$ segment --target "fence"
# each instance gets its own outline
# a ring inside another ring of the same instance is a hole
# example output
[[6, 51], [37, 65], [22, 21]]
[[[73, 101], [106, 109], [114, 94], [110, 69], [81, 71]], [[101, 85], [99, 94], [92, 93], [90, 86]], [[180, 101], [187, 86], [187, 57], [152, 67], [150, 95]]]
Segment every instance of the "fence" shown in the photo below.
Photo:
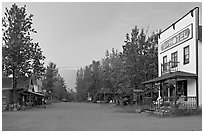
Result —
[[[177, 107], [175, 108], [182, 109], [197, 109], [196, 97], [176, 97], [176, 98], [172, 96], [173, 97], [164, 97], [159, 101], [152, 101], [152, 97], [144, 97], [139, 103], [138, 101], [138, 105], [142, 108], [140, 109], [147, 110], [158, 110], [163, 107], [173, 108]], [[175, 104], [175, 102], [176, 103], [176, 107]], [[175, 101], [176, 99], [176, 102]]]
[[165, 106], [173, 106], [175, 105], [175, 101], [176, 99], [176, 104], [179, 106], [176, 106], [180, 109], [196, 109], [197, 107], [196, 99], [198, 98], [194, 97], [190, 97], [183, 96], [179, 97], [175, 97], [177, 98], [173, 97], [163, 97], [163, 101], [162, 105]]

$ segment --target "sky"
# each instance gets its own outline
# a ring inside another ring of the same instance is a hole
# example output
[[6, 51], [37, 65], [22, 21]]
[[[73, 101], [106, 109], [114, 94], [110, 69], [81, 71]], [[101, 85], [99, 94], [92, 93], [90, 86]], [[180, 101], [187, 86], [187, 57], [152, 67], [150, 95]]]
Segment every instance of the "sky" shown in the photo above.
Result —
[[[164, 29], [180, 18], [192, 9], [197, 6], [200, 8], [200, 15], [202, 12], [202, 2], [185, 2], [187, 3], [175, 2], [171, 3], [165, 2], [161, 3], [157, 2], [109, 2], [105, 3], [101, 2], [79, 2], [75, 3], [69, 2], [35, 2], [23, 3], [15, 2], [19, 7], [26, 5], [26, 9], [27, 14], [33, 14], [33, 27], [37, 32], [37, 34], [33, 35], [34, 42], [38, 42], [46, 58], [45, 63], [45, 67], [50, 62], [54, 62], [60, 70], [65, 69], [75, 69], [91, 64], [92, 60], [101, 60], [105, 55], [105, 51], [113, 48], [122, 51], [122, 46], [124, 43], [126, 33], [131, 33], [131, 31], [136, 25], [140, 28], [149, 29], [149, 33], [160, 29]], [[8, 3], [2, 2], [2, 14], [5, 10], [5, 7], [10, 8], [12, 3]], [[202, 26], [202, 19], [200, 19], [200, 23]]]

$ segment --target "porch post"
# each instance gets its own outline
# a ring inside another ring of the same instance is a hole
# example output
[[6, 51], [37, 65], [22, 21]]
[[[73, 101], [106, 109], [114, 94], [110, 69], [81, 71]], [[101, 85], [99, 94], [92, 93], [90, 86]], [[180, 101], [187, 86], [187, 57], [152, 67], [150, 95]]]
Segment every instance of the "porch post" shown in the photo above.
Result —
[[196, 101], [197, 109], [199, 106], [199, 95], [198, 90], [199, 92], [198, 87], [198, 78], [194, 79], [196, 80]]
[[177, 95], [177, 78], [175, 78], [175, 86], [174, 99], [174, 105], [176, 109], [176, 107]]
[[170, 101], [170, 87], [168, 85], [168, 101]]
[[158, 102], [158, 108], [160, 108], [160, 104], [161, 96], [161, 82], [159, 82], [159, 86], [158, 87], [159, 91], [158, 98], [159, 99]]
[[162, 100], [163, 98], [162, 103], [163, 105], [164, 101], [164, 81], [161, 81], [161, 87], [162, 91], [161, 89], [162, 93]]
[[160, 86], [161, 84], [160, 81], [158, 86], [159, 92], [158, 96], [160, 99], [161, 95], [160, 92], [161, 94], [161, 90]]

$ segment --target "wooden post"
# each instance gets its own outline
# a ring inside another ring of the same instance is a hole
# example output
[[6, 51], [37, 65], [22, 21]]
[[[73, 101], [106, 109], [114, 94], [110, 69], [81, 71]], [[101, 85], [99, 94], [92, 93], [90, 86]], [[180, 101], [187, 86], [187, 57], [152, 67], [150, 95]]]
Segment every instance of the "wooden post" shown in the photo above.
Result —
[[164, 101], [163, 97], [164, 99], [164, 81], [161, 81], [161, 88], [160, 88], [162, 92], [162, 96], [161, 96], [163, 100], [162, 99], [162, 103], [163, 105]]
[[15, 80], [16, 82], [15, 75], [15, 68], [13, 68], [12, 71], [13, 78], [12, 79], [12, 90], [13, 88], [12, 95], [12, 104], [16, 103], [15, 102], [15, 93], [16, 87]]
[[159, 82], [158, 89], [158, 97], [161, 97], [161, 82]]
[[168, 101], [170, 101], [170, 86], [168, 86], [167, 90], [168, 88]]
[[[175, 86], [174, 99], [174, 111], [177, 111], [176, 110], [177, 104], [176, 106], [177, 102], [177, 78], [175, 78]], [[174, 112], [174, 113], [175, 113], [176, 112]]]
[[159, 95], [158, 93], [158, 99], [160, 99], [156, 102], [158, 102], [158, 108], [160, 108], [160, 104], [161, 96], [161, 83], [160, 81], [158, 86], [159, 92], [158, 91]]

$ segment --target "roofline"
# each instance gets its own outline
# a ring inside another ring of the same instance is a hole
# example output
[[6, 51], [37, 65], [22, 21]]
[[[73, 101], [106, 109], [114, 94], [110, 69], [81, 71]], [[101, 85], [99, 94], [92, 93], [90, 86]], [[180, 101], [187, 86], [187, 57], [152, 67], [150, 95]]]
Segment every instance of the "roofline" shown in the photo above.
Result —
[[[7, 88], [2, 88], [2, 91], [11, 90], [13, 90], [13, 88], [11, 88], [5, 87]], [[20, 88], [16, 88], [16, 90], [20, 90], [24, 88], [21, 87]]]
[[186, 16], [190, 13], [196, 9], [199, 9], [199, 7], [196, 7], [192, 9], [187, 13], [175, 22], [162, 31], [159, 33], [161, 34], [173, 26], [175, 26], [176, 22], [177, 23]]
[[[195, 74], [182, 71], [178, 71], [176, 72], [164, 74], [159, 77], [157, 77], [153, 79], [143, 82], [141, 83], [145, 85], [145, 84], [154, 83], [161, 81], [163, 81], [169, 79], [176, 79], [174, 78], [179, 79], [179, 78], [190, 79], [191, 78], [196, 79], [197, 77], [197, 75]], [[190, 75], [180, 75], [176, 74], [179, 72], [180, 73], [191, 74], [193, 75], [188, 76]], [[161, 79], [162, 76], [167, 76], [165, 75], [170, 75], [172, 76]]]
[[2, 91], [7, 90], [12, 90], [12, 88], [2, 88]]

